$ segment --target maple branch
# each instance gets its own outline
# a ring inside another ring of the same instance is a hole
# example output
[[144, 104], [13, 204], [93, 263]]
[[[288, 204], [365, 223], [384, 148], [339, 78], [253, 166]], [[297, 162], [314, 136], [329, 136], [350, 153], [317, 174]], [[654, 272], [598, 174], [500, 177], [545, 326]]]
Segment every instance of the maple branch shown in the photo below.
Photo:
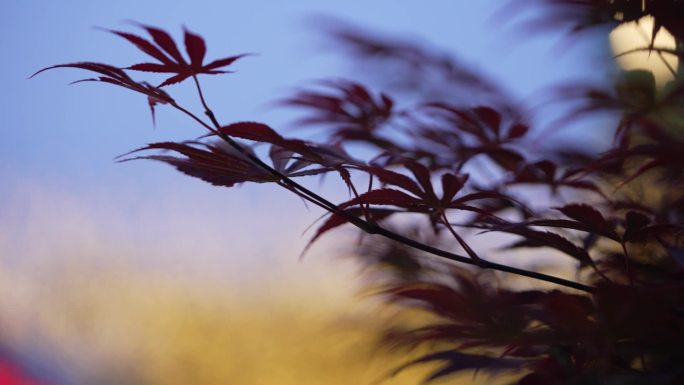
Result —
[[264, 162], [253, 154], [248, 152], [238, 143], [230, 137], [220, 131], [221, 127], [213, 112], [208, 105], [204, 97], [197, 77], [193, 76], [194, 81], [203, 107], [214, 127], [210, 126], [190, 112], [174, 103], [173, 106], [193, 118], [214, 134], [218, 136], [228, 144], [258, 166], [278, 178], [278, 184], [322, 208], [334, 215], [339, 215], [356, 227], [367, 233], [379, 235], [413, 248], [453, 261], [493, 270], [514, 274], [563, 286], [586, 292], [594, 292], [593, 287], [577, 282], [533, 271], [487, 261], [476, 257], [472, 258], [442, 250], [414, 240], [392, 231], [381, 227], [376, 224], [356, 217], [339, 208], [338, 206], [286, 176]]
[[649, 46], [632, 49], [615, 56], [616, 58], [632, 53], [647, 51], [649, 52], [649, 56], [652, 51], [658, 52], [657, 53], [662, 62], [675, 78], [677, 77], [677, 72], [664, 57], [663, 53], [667, 53], [678, 57], [680, 64], [683, 57], [683, 53], [676, 44], [675, 49], [663, 48], [659, 48], [653, 47], [654, 41], [651, 37], [650, 39], [640, 27], [638, 31], [642, 38], [649, 42]]
[[200, 85], [196, 75], [192, 75], [201, 101], [206, 113], [214, 126], [213, 128], [205, 125], [211, 132], [219, 137], [241, 154], [269, 173], [278, 178], [279, 182], [283, 183], [291, 188], [299, 191], [308, 197], [309, 201], [329, 211], [339, 211], [336, 205], [297, 183], [280, 172], [267, 164], [255, 155], [247, 151], [238, 143], [230, 137], [220, 131], [221, 125], [216, 118], [213, 112], [206, 102]]
[[448, 219], [446, 213], [442, 212], [441, 218], [443, 222], [449, 231], [462, 247], [474, 262], [475, 260], [479, 266], [484, 260], [478, 256], [476, 252], [472, 249], [454, 229]]
[[[677, 72], [672, 66], [665, 58], [661, 52], [658, 52], [658, 56], [659, 56], [662, 62], [668, 69], [675, 78], [677, 77]], [[681, 62], [681, 56], [680, 59], [677, 61]]]
[[198, 93], [201, 103], [205, 110], [205, 114], [208, 116], [212, 123], [216, 128], [216, 130], [219, 130], [221, 126], [217, 120], [214, 113], [209, 107], [205, 99], [200, 85], [197, 76], [193, 75], [192, 77]]
[[194, 114], [188, 110], [179, 105], [174, 102], [173, 101], [170, 105], [187, 115], [212, 133], [217, 134], [216, 130]]
[[255, 157], [250, 153], [246, 151], [236, 142], [205, 122], [190, 111], [173, 102], [171, 105], [178, 110], [197, 122], [212, 133], [220, 137], [230, 145], [242, 154], [258, 165], [259, 165], [259, 162], [264, 164], [263, 168], [267, 170], [272, 169], [274, 174], [282, 179], [275, 182], [279, 185], [289, 190], [312, 203], [328, 211], [331, 209], [322, 203], [312, 199], [292, 186], [283, 181], [286, 177], [261, 161], [261, 160]]
[[377, 234], [396, 241], [406, 245], [446, 259], [479, 267], [485, 269], [489, 269], [514, 274], [563, 286], [590, 293], [594, 292], [595, 288], [581, 283], [533, 271], [523, 269], [488, 261], [482, 259], [477, 261], [467, 257], [444, 251], [411, 239], [377, 226]]

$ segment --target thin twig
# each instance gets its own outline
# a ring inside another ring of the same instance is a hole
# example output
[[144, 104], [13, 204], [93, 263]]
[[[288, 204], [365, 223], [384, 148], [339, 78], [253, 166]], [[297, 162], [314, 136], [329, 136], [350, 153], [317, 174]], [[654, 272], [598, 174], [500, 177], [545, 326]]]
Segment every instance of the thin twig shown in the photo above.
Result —
[[210, 126], [189, 111], [173, 103], [172, 105], [198, 122], [212, 133], [219, 137], [261, 168], [278, 178], [278, 184], [305, 199], [328, 211], [333, 215], [339, 215], [352, 224], [367, 233], [376, 234], [411, 247], [452, 261], [476, 266], [485, 269], [490, 269], [544, 281], [590, 293], [594, 291], [593, 287], [577, 282], [537, 272], [500, 264], [481, 259], [477, 260], [436, 248], [409, 238], [352, 215], [326, 199], [304, 187], [265, 163], [255, 155], [248, 152], [238, 143], [230, 137], [220, 131], [221, 127], [215, 115], [206, 102], [197, 77], [193, 77], [205, 113], [211, 121], [214, 127]]
[[676, 49], [657, 47], [651, 47], [653, 48], [645, 47], [639, 47], [637, 48], [631, 49], [623, 52], [619, 54], [614, 55], [615, 58], [621, 57], [629, 54], [641, 52], [646, 51], [650, 52], [654, 51], [660, 53], [666, 53], [674, 55], [679, 57], [684, 55], [684, 52]]

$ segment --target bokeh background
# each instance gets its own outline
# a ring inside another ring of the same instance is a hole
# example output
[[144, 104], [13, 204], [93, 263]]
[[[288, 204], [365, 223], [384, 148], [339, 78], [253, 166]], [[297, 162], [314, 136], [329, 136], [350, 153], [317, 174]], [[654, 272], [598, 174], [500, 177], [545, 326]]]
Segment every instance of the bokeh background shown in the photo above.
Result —
[[[69, 69], [51, 71], [29, 80], [30, 74], [49, 65], [79, 61], [99, 61], [123, 67], [143, 60], [132, 45], [95, 27], [135, 31], [130, 19], [164, 28], [179, 36], [183, 25], [207, 39], [209, 59], [247, 52], [258, 53], [235, 64], [236, 74], [202, 78], [207, 97], [222, 122], [257, 120], [294, 135], [315, 135], [290, 124], [294, 113], [273, 103], [317, 79], [345, 77], [373, 82], [374, 73], [362, 73], [323, 34], [325, 24], [337, 19], [380, 33], [430, 44], [460, 56], [467, 63], [487, 73], [522, 100], [532, 100], [550, 83], [575, 78], [603, 80], [607, 74], [590, 70], [609, 40], [567, 45], [560, 32], [530, 37], [515, 29], [517, 17], [501, 10], [501, 1], [406, 0], [293, 1], [37, 1], [3, 0], [0, 16], [0, 85], [0, 267], [0, 361], [47, 384], [328, 384], [415, 383], [422, 373], [412, 371], [388, 380], [383, 376], [405, 358], [374, 350], [375, 331], [393, 314], [372, 299], [358, 295], [362, 285], [354, 261], [344, 257], [350, 249], [344, 230], [328, 237], [301, 260], [297, 258], [311, 233], [302, 234], [322, 213], [304, 206], [299, 199], [272, 186], [250, 185], [232, 189], [216, 188], [154, 162], [115, 163], [112, 158], [151, 141], [191, 139], [204, 133], [192, 122], [160, 105], [155, 129], [143, 96], [100, 84], [66, 85], [89, 75]], [[189, 83], [170, 87], [175, 97], [201, 114]], [[336, 200], [345, 198], [345, 188], [330, 179], [323, 186], [314, 179], [311, 184]], [[10, 373], [2, 363], [0, 373]]]

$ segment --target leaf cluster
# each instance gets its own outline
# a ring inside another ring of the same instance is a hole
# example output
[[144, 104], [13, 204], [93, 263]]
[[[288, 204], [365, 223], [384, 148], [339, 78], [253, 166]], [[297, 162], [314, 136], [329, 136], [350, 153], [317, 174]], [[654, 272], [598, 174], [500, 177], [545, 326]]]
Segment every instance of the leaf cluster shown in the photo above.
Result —
[[[484, 96], [492, 102], [474, 104], [467, 98], [439, 98], [437, 94], [420, 92], [406, 104], [390, 92], [377, 92], [355, 80], [327, 81], [283, 100], [281, 104], [306, 111], [299, 124], [313, 126], [326, 138], [321, 142], [283, 136], [263, 122], [220, 123], [203, 96], [198, 75], [217, 74], [245, 55], [234, 55], [204, 64], [206, 45], [201, 36], [184, 31], [185, 57], [169, 33], [155, 27], [143, 26], [150, 39], [126, 32], [112, 31], [155, 60], [123, 67], [90, 62], [56, 65], [43, 70], [68, 67], [94, 72], [99, 77], [84, 80], [117, 85], [145, 95], [153, 112], [155, 104], [167, 104], [202, 126], [208, 134], [193, 141], [152, 143], [122, 156], [121, 161], [144, 159], [165, 163], [190, 176], [224, 188], [246, 183], [274, 183], [327, 212], [310, 241], [348, 223], [390, 245], [385, 251], [359, 249], [369, 264], [384, 268], [386, 281], [380, 292], [390, 302], [426, 310], [439, 320], [419, 327], [387, 330], [385, 344], [408, 347], [431, 343], [437, 350], [398, 369], [433, 361], [444, 364], [426, 379], [430, 381], [465, 370], [525, 372], [515, 384], [675, 384], [684, 382], [684, 296], [682, 231], [684, 223], [684, 130], [683, 73], [675, 71], [675, 80], [664, 89], [657, 89], [652, 74], [642, 71], [624, 73], [611, 87], [575, 84], [556, 87], [555, 100], [573, 105], [565, 119], [577, 120], [596, 112], [619, 114], [619, 124], [611, 129], [615, 145], [598, 155], [559, 144], [540, 151], [530, 115], [488, 79], [456, 62], [409, 43], [388, 42], [351, 31], [336, 30], [333, 35], [359, 57], [395, 63], [410, 79], [433, 71], [452, 76], [441, 87], [461, 87], [461, 93]], [[656, 19], [653, 36], [664, 27], [683, 45], [684, 11], [678, 1], [632, 1], [584, 0], [537, 0], [545, 9], [544, 17], [530, 22], [536, 28], [568, 28], [573, 33], [599, 25], [625, 23], [649, 14]], [[512, 265], [496, 263], [472, 246], [468, 232], [474, 230], [517, 237], [501, 251], [529, 249], [561, 255], [575, 268], [575, 281]], [[303, 185], [301, 178], [333, 173], [349, 190], [349, 199], [335, 204]], [[185, 109], [172, 98], [167, 87], [191, 79], [195, 84], [205, 117]], [[389, 225], [395, 217], [426, 218], [418, 233], [404, 234]], [[522, 276], [558, 286], [520, 289], [506, 283], [504, 276]], [[157, 86], [132, 79], [129, 71], [161, 72], [172, 75]], [[447, 246], [416, 234], [427, 233], [452, 240]], [[552, 204], [539, 207], [534, 196], [544, 190]], [[372, 156], [356, 155], [359, 145], [371, 150]], [[428, 264], [426, 253], [440, 258]]]

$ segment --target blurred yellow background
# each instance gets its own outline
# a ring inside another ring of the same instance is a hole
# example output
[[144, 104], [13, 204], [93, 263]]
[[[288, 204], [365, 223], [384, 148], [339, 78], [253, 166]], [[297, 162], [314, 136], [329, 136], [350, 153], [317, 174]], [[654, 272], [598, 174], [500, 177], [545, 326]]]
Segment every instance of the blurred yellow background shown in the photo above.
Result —
[[[0, 341], [12, 350], [36, 356], [50, 367], [60, 369], [73, 384], [200, 384], [204, 385], [233, 384], [332, 384], [418, 384], [431, 367], [410, 369], [390, 378], [391, 370], [415, 356], [405, 353], [391, 353], [377, 347], [378, 332], [398, 315], [396, 311], [385, 307], [375, 298], [360, 295], [359, 273], [350, 260], [330, 258], [322, 255], [338, 249], [331, 243], [316, 248], [300, 263], [290, 249], [268, 271], [260, 272], [264, 263], [237, 244], [232, 250], [218, 241], [212, 242], [202, 237], [202, 228], [215, 226], [211, 219], [196, 214], [216, 203], [212, 194], [191, 207], [180, 204], [185, 198], [182, 194], [141, 205], [139, 215], [150, 219], [161, 204], [173, 209], [166, 215], [145, 223], [148, 232], [162, 231], [154, 226], [163, 226], [168, 236], [140, 256], [141, 249], [116, 240], [128, 236], [135, 241], [137, 229], [130, 215], [118, 214], [117, 202], [100, 190], [79, 196], [57, 188], [26, 183], [0, 222]], [[184, 251], [184, 237], [198, 238], [206, 243], [193, 243], [194, 253]], [[307, 237], [292, 242], [292, 249], [300, 248]], [[274, 254], [277, 246], [288, 244], [281, 241], [271, 244]], [[461, 376], [470, 383], [472, 373]], [[116, 236], [107, 231], [118, 228]], [[50, 379], [50, 370], [41, 374]], [[187, 192], [196, 197], [196, 191]]]

